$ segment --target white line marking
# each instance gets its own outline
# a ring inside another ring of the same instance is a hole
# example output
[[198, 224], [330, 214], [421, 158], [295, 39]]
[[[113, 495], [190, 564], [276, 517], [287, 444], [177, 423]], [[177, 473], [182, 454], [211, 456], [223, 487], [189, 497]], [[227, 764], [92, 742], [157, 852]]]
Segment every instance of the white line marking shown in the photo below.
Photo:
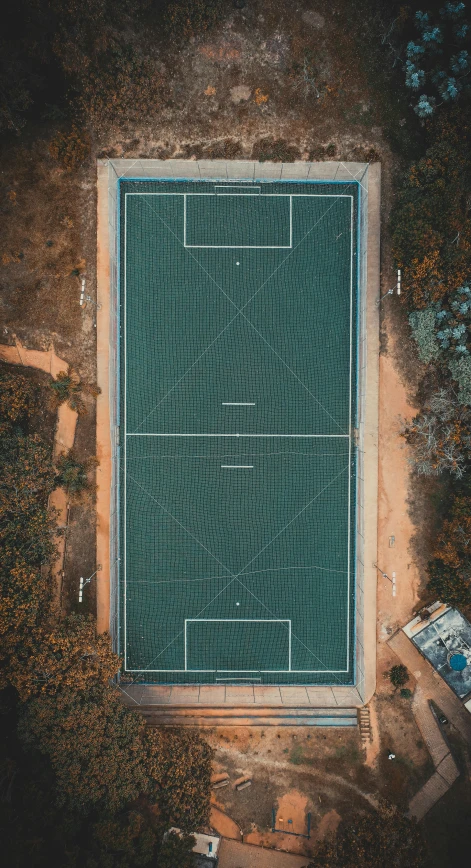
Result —
[[253, 465], [221, 465], [222, 470], [223, 469], [253, 469]]
[[[230, 189], [243, 189], [256, 190], [261, 191], [261, 186], [245, 185], [236, 186], [236, 185], [227, 184], [225, 185], [214, 185], [215, 190], [221, 189], [225, 190]], [[205, 195], [204, 193], [199, 195]], [[232, 195], [237, 195], [235, 194], [229, 194]], [[247, 194], [241, 194], [244, 195], [249, 195]], [[221, 193], [217, 195], [222, 195]]]
[[222, 402], [222, 406], [256, 406], [255, 402]]
[[230, 433], [190, 433], [186, 434], [178, 433], [158, 433], [128, 432], [125, 437], [222, 437], [245, 437], [284, 438], [339, 439], [349, 438], [349, 434], [325, 434], [264, 434], [258, 433], [252, 434]]
[[[265, 435], [267, 434], [259, 435], [238, 435], [240, 434], [233, 435], [221, 434], [223, 435], [215, 434], [217, 435], [209, 434], [205, 435], [193, 434], [186, 435], [176, 434], [171, 435], [167, 434], [162, 434], [148, 435], [135, 433], [134, 435], [127, 433], [125, 424], [125, 441], [128, 436], [219, 436], [223, 437], [232, 436], [243, 436], [247, 437], [254, 436], [267, 437], [271, 436], [276, 437], [283, 437], [287, 436], [292, 437], [319, 437], [317, 438], [326, 437], [328, 438], [333, 437], [349, 437], [350, 441], [349, 446], [349, 453], [351, 456], [351, 439], [349, 434], [335, 435]], [[184, 197], [184, 204], [186, 200], [186, 194], [180, 193], [127, 193], [125, 196], [125, 228], [124, 239], [125, 257], [124, 278], [125, 298], [126, 296], [126, 249], [127, 227], [127, 212], [126, 207], [127, 203], [126, 200], [128, 195], [139, 195], [143, 196], [156, 195], [179, 195]], [[186, 670], [170, 669], [172, 670], [157, 669], [153, 670], [140, 668], [141, 669], [128, 669], [125, 662], [125, 667], [128, 672], [141, 672], [145, 671], [152, 672], [181, 672], [188, 671], [209, 672], [213, 672], [217, 670]], [[329, 670], [325, 669], [319, 670], [288, 670], [295, 674], [298, 673], [304, 673], [308, 672], [313, 673], [333, 673], [331, 674], [349, 672], [348, 661], [348, 656], [347, 658], [347, 670]], [[350, 323], [352, 323], [352, 281], [353, 259], [353, 218], [351, 224], [351, 237], [352, 241], [351, 246], [351, 262], [350, 266], [351, 274], [351, 292], [350, 319]], [[351, 210], [353, 211], [353, 196], [340, 196], [332, 194], [322, 194], [317, 197], [320, 198], [333, 198], [337, 199], [342, 198], [351, 198]], [[126, 386], [126, 364], [127, 360], [126, 345], [126, 314], [125, 317], [125, 383], [125, 397], [127, 393]], [[246, 568], [245, 566], [241, 573], [233, 577], [229, 583], [229, 586], [235, 579], [239, 580], [238, 577], [243, 574]], [[257, 670], [266, 673], [283, 672], [286, 670]], [[282, 196], [290, 195], [290, 199], [298, 194], [269, 194], [271, 195]], [[352, 333], [352, 329], [350, 326], [350, 357], [351, 359]], [[125, 562], [125, 610], [126, 608], [126, 560]], [[125, 536], [124, 543], [125, 559], [126, 557], [126, 531], [125, 529], [124, 538]], [[348, 625], [349, 623], [349, 613], [350, 607], [349, 594], [348, 596]], [[257, 292], [268, 282], [269, 277], [258, 289]], [[281, 267], [285, 260], [276, 268], [274, 273], [270, 277]], [[351, 389], [350, 391], [350, 418], [351, 416]], [[350, 562], [349, 565], [349, 582], [348, 589], [350, 586]], [[125, 612], [125, 635], [126, 633], [126, 610]], [[305, 646], [310, 653], [316, 656], [310, 649]], [[125, 468], [126, 466], [126, 447], [125, 445]], [[125, 491], [125, 512], [126, 510], [126, 489]], [[125, 420], [126, 418], [126, 400], [125, 398]], [[349, 641], [349, 630], [347, 636], [347, 644]], [[252, 299], [244, 305], [245, 308]], [[351, 384], [351, 369], [350, 371], [350, 386]], [[350, 499], [350, 484], [349, 486], [349, 501]], [[207, 194], [192, 194], [195, 195], [209, 195]], [[125, 637], [125, 653], [126, 651], [126, 639]], [[350, 505], [349, 507], [349, 519], [350, 517]], [[242, 581], [240, 584], [246, 587]], [[310, 505], [309, 503], [302, 511]], [[256, 555], [254, 560], [260, 555]], [[315, 228], [316, 223], [311, 229]], [[211, 195], [219, 195], [217, 194], [208, 194]], [[299, 194], [299, 198], [303, 195]], [[294, 252], [292, 248], [290, 252]], [[273, 620], [281, 620], [276, 618]], [[241, 672], [245, 670], [237, 670]], [[229, 671], [236, 671], [234, 670], [226, 670]], [[246, 670], [249, 671], [256, 671], [254, 670]], [[267, 608], [263, 603], [262, 604], [266, 608]], [[238, 312], [241, 313], [243, 309], [242, 310]], [[293, 522], [289, 522], [288, 525]], [[349, 555], [349, 561], [350, 559], [350, 553]], [[167, 649], [164, 649], [161, 653]], [[177, 638], [176, 636], [173, 641]], [[270, 545], [273, 540], [268, 545]], [[302, 240], [304, 240], [304, 236]], [[350, 520], [349, 525], [350, 527]]]
[[[256, 249], [267, 250], [292, 249], [292, 195], [288, 194], [282, 194], [282, 198], [289, 198], [289, 245], [275, 245], [263, 244], [259, 245], [243, 244], [226, 244], [222, 245], [214, 244], [189, 244], [187, 240], [187, 214], [186, 203], [188, 197], [195, 197], [208, 196], [218, 198], [224, 197], [243, 198], [256, 198], [262, 200], [268, 197], [261, 197], [260, 193], [235, 194], [231, 193], [216, 194], [212, 193], [183, 193], [185, 205], [184, 212], [184, 247], [190, 249]], [[277, 225], [281, 227], [281, 221], [277, 219]]]
[[[184, 651], [185, 671], [196, 672], [222, 672], [226, 673], [235, 672], [239, 673], [244, 672], [275, 672], [282, 673], [291, 671], [291, 639], [292, 625], [290, 619], [281, 619], [275, 618], [267, 619], [211, 618], [189, 618], [184, 620]], [[280, 670], [240, 669], [206, 670], [208, 669], [187, 669], [187, 625], [192, 623], [278, 623], [288, 629], [288, 669]], [[173, 671], [171, 670], [145, 670], [148, 671]]]

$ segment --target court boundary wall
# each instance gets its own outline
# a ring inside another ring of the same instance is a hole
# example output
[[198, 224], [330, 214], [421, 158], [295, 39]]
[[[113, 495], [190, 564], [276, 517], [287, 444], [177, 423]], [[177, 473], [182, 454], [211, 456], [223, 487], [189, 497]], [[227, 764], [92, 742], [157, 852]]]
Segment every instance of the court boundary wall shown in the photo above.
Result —
[[[119, 502], [118, 471], [121, 447], [119, 409], [119, 245], [118, 182], [121, 178], [170, 180], [177, 179], [220, 181], [310, 181], [359, 183], [359, 219], [358, 294], [357, 427], [354, 432], [357, 455], [357, 467], [355, 635], [355, 682], [351, 688], [345, 685], [307, 688], [308, 704], [318, 707], [359, 706], [369, 701], [375, 690], [376, 676], [376, 588], [378, 477], [379, 300], [380, 288], [380, 202], [381, 168], [379, 163], [328, 162], [262, 163], [251, 161], [230, 161], [150, 160], [97, 160], [97, 382], [101, 392], [97, 400], [97, 456], [100, 462], [97, 472], [97, 562], [102, 566], [97, 577], [97, 628], [100, 633], [108, 631], [116, 649], [119, 629], [118, 551]], [[145, 694], [151, 694], [154, 686], [156, 705], [162, 693], [157, 685], [148, 685]], [[126, 689], [134, 704], [133, 686], [129, 685]], [[134, 687], [142, 697], [143, 683]], [[195, 684], [187, 688], [194, 697]], [[185, 690], [185, 685], [178, 685], [179, 694]]]

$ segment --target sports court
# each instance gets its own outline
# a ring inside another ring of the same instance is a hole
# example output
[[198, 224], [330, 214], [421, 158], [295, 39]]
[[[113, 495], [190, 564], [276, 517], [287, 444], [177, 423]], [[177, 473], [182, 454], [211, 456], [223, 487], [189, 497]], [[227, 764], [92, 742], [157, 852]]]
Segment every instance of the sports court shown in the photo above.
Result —
[[157, 683], [353, 684], [354, 679], [357, 378], [358, 370], [358, 311], [359, 183], [126, 179], [119, 180], [119, 246], [119, 613], [118, 648], [130, 677]]

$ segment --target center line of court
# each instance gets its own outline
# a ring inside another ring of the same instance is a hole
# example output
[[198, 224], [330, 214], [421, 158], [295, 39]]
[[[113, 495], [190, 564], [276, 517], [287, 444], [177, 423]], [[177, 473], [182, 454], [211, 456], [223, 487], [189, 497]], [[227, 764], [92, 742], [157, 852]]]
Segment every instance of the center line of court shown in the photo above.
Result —
[[223, 469], [253, 469], [253, 465], [221, 465], [222, 470]]

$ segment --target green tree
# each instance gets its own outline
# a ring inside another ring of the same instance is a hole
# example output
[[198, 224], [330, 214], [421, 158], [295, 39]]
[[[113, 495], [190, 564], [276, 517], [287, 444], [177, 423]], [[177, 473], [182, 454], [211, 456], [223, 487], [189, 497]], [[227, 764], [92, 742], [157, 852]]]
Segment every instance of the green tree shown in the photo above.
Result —
[[421, 830], [414, 821], [409, 820], [393, 806], [383, 802], [377, 812], [361, 818], [355, 822], [340, 828], [337, 837], [321, 844], [309, 868], [424, 868], [428, 862], [427, 854]]

